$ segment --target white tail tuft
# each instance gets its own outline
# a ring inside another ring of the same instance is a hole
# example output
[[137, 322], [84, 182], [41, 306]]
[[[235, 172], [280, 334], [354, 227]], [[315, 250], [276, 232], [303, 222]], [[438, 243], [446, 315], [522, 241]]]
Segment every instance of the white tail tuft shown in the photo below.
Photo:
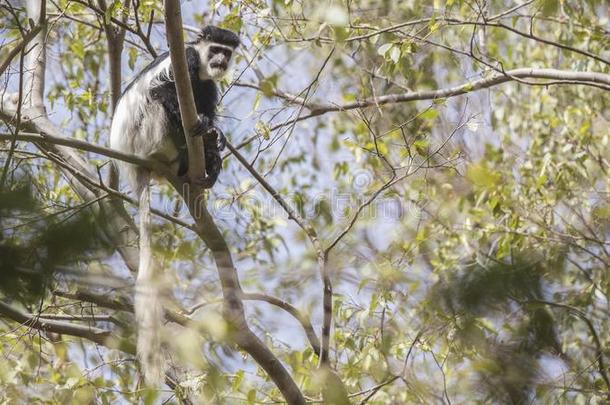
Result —
[[162, 282], [160, 272], [152, 259], [150, 205], [150, 188], [147, 180], [139, 196], [140, 218], [140, 258], [135, 290], [135, 311], [137, 326], [137, 352], [146, 385], [159, 387], [163, 383], [165, 370], [161, 344], [163, 321], [164, 315], [161, 303], [162, 295]]

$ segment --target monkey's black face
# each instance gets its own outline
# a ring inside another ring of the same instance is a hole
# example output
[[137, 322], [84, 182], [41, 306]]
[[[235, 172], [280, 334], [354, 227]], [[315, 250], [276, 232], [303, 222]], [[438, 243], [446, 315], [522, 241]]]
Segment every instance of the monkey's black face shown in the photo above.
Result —
[[208, 63], [211, 68], [225, 71], [228, 69], [231, 58], [233, 51], [226, 47], [222, 46], [210, 45], [208, 53]]
[[213, 42], [210, 43], [203, 42], [196, 44], [196, 50], [198, 50], [203, 69], [200, 72], [200, 78], [204, 80], [209, 79], [217, 80], [223, 77], [229, 68], [231, 61], [234, 49], [233, 47]]

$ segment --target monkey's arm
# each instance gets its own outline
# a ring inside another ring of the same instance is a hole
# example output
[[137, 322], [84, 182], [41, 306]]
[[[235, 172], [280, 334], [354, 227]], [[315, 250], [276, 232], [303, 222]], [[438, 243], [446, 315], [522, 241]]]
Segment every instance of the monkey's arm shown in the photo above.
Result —
[[191, 46], [187, 46], [185, 51], [186, 55], [187, 67], [191, 81], [192, 82], [198, 80], [199, 76], [199, 71], [201, 64], [200, 57], [195, 49]]
[[204, 136], [203, 140], [204, 142], [205, 157], [207, 180], [210, 184], [209, 187], [213, 186], [217, 179], [222, 167], [222, 159], [220, 153], [220, 144], [226, 144], [226, 140], [223, 134], [216, 126], [212, 126]]

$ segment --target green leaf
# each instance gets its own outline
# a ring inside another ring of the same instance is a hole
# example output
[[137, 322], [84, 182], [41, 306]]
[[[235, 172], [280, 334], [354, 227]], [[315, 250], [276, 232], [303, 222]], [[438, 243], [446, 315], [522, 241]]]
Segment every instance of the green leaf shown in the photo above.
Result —
[[433, 108], [429, 108], [429, 109], [420, 114], [420, 118], [432, 121], [435, 120], [439, 113], [438, 110], [437, 110]]
[[238, 370], [236, 373], [232, 383], [232, 388], [234, 391], [238, 391], [244, 379], [245, 374], [244, 370]]
[[379, 302], [379, 298], [378, 294], [374, 293], [371, 296], [369, 307], [369, 312], [370, 314], [374, 313], [374, 312], [377, 307]]
[[477, 186], [488, 188], [494, 187], [500, 183], [502, 177], [501, 174], [481, 164], [473, 164], [468, 167], [466, 176], [471, 182]]
[[429, 141], [424, 138], [416, 140], [413, 144], [413, 147], [416, 149], [417, 153], [423, 156], [427, 156], [428, 155]]
[[270, 138], [270, 129], [268, 125], [262, 121], [256, 121], [258, 122], [254, 125], [257, 131], [260, 135], [262, 135], [265, 140], [269, 140]]
[[249, 405], [254, 405], [256, 402], [256, 390], [254, 389], [250, 389], [247, 394], [247, 401]]
[[539, 3], [540, 10], [541, 10], [543, 15], [548, 16], [552, 16], [556, 14], [559, 8], [559, 5], [560, 1], [558, 0], [540, 0]]
[[260, 83], [260, 88], [264, 95], [268, 97], [272, 97], [277, 86], [278, 78], [279, 78], [277, 74], [273, 74], [273, 75], [267, 77], [263, 79]]
[[128, 65], [131, 70], [134, 70], [135, 66], [135, 62], [137, 61], [138, 53], [137, 48], [134, 47], [130, 47], [128, 53]]

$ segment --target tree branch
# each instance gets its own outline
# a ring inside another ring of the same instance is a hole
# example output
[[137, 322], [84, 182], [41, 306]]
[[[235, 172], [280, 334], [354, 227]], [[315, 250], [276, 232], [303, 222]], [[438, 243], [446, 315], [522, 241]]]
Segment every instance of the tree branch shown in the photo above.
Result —
[[[126, 30], [125, 26], [116, 26], [116, 27], [103, 18], [102, 23], [106, 36], [108, 50], [107, 54], [109, 63], [109, 76], [111, 100], [111, 104], [113, 113], [121, 95], [121, 80], [122, 72], [121, 67], [122, 53]], [[130, 4], [130, 0], [123, 0], [123, 7], [124, 9], [122, 21], [125, 23], [127, 19]], [[106, 0], [98, 0], [98, 4], [104, 15], [107, 14]]]
[[10, 65], [15, 56], [29, 43], [40, 33], [43, 28], [43, 25], [37, 25], [25, 34], [16, 46], [13, 47], [8, 53], [0, 65], [0, 74], [1, 76]]
[[112, 336], [110, 331], [88, 326], [76, 325], [66, 322], [51, 320], [41, 319], [35, 315], [25, 313], [12, 307], [4, 302], [0, 301], [0, 313], [8, 318], [25, 326], [45, 331], [85, 338], [91, 341], [102, 345], [106, 345], [107, 339]]
[[317, 355], [320, 356], [320, 343], [318, 338], [308, 317], [291, 304], [276, 297], [260, 293], [242, 293], [242, 300], [250, 300], [266, 302], [270, 304], [278, 307], [289, 313], [291, 315], [300, 323], [304, 330], [312, 348]]
[[[73, 293], [56, 289], [53, 294], [60, 297], [92, 303], [104, 308], [112, 309], [132, 313], [134, 313], [134, 308], [133, 303], [123, 297], [118, 298], [110, 298], [105, 295], [96, 294], [86, 291], [78, 291]], [[164, 311], [166, 319], [171, 322], [187, 327], [193, 322], [190, 318], [180, 313], [165, 308]]]
[[166, 37], [168, 42], [171, 61], [171, 67], [176, 88], [182, 122], [187, 145], [189, 166], [188, 169], [188, 176], [191, 183], [205, 175], [205, 164], [204, 147], [202, 138], [198, 136], [194, 136], [193, 130], [197, 127], [198, 120], [189, 73], [186, 61], [186, 54], [183, 37], [181, 12], [180, 3], [176, 0], [165, 0]]
[[46, 143], [54, 145], [61, 145], [80, 150], [99, 154], [111, 158], [131, 163], [162, 173], [168, 172], [167, 167], [155, 161], [144, 159], [136, 155], [128, 154], [109, 148], [104, 147], [71, 137], [55, 136], [44, 133], [39, 134], [35, 133], [21, 132], [16, 135], [0, 133], [0, 140], [8, 140], [15, 139], [19, 141], [23, 141], [37, 143]]
[[320, 353], [320, 365], [327, 365], [329, 358], [330, 336], [330, 331], [332, 320], [332, 283], [326, 265], [328, 256], [323, 248], [313, 227], [305, 222], [295, 210], [290, 207], [280, 195], [254, 168], [241, 154], [234, 146], [227, 142], [227, 148], [261, 185], [278, 203], [285, 211], [290, 219], [294, 221], [305, 233], [315, 251], [318, 264], [324, 286], [323, 299], [323, 319], [322, 342]]
[[372, 106], [391, 104], [419, 100], [431, 100], [452, 97], [491, 87], [521, 78], [547, 79], [558, 80], [567, 80], [585, 85], [589, 85], [593, 83], [610, 86], [610, 75], [602, 73], [590, 72], [578, 72], [552, 69], [520, 68], [506, 71], [504, 74], [495, 74], [487, 78], [480, 79], [475, 81], [443, 89], [435, 90], [407, 92], [382, 96], [375, 98], [371, 98], [342, 105], [328, 105], [317, 110], [312, 111], [311, 116], [320, 115], [334, 111], [345, 111]]

